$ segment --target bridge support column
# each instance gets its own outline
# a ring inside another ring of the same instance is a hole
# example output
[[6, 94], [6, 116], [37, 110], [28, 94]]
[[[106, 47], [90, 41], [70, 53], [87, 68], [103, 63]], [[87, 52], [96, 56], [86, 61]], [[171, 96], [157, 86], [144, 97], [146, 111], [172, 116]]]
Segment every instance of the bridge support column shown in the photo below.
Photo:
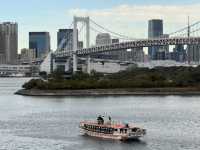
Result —
[[91, 59], [89, 55], [87, 57], [87, 73], [90, 74], [91, 72], [91, 67], [90, 63]]
[[73, 73], [75, 74], [77, 71], [77, 55], [75, 54], [73, 54]]
[[[86, 17], [85, 21], [86, 25], [86, 48], [89, 48], [90, 46], [90, 21], [89, 17]], [[88, 55], [87, 60], [87, 73], [90, 74], [91, 72], [90, 63], [90, 59], [91, 61], [90, 55]]]
[[77, 54], [76, 53], [78, 45], [78, 40], [77, 25], [78, 21], [76, 17], [74, 17], [74, 21], [73, 34], [73, 73], [76, 73], [77, 71]]

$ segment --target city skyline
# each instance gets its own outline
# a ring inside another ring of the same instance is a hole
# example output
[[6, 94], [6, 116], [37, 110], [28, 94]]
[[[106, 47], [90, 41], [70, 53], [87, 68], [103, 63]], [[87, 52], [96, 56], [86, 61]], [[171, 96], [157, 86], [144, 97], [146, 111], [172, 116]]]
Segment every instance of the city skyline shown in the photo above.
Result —
[[[130, 0], [113, 0], [107, 1], [105, 6], [105, 0], [97, 1], [94, 2], [90, 0], [84, 1], [85, 2], [79, 0], [71, 1], [72, 0], [66, 1], [62, 0], [58, 2], [54, 1], [46, 1], [32, 0], [28, 1], [22, 0], [19, 2], [11, 1], [4, 1], [0, 7], [0, 12], [2, 16], [0, 21], [3, 22], [10, 21], [19, 23], [19, 45], [18, 49], [24, 48], [28, 48], [28, 33], [36, 31], [45, 31], [50, 32], [51, 38], [52, 49], [55, 50], [57, 41], [57, 30], [61, 28], [68, 28], [73, 19], [73, 15], [88, 15], [96, 21], [104, 26], [109, 28], [113, 30], [129, 36], [139, 38], [143, 37], [147, 37], [147, 27], [149, 19], [163, 19], [164, 23], [165, 33], [171, 32], [178, 29], [182, 26], [186, 26], [187, 22], [187, 16], [190, 15], [191, 17], [191, 22], [196, 21], [200, 18], [196, 14], [200, 13], [198, 9], [200, 4], [197, 0], [187, 1], [186, 0], [182, 1], [178, 0], [172, 1], [170, 0], [166, 2], [162, 0], [158, 2], [158, 0], [145, 1], [141, 1], [137, 0], [133, 2]], [[9, 7], [11, 11], [7, 11]], [[148, 14], [145, 12], [149, 12]]]

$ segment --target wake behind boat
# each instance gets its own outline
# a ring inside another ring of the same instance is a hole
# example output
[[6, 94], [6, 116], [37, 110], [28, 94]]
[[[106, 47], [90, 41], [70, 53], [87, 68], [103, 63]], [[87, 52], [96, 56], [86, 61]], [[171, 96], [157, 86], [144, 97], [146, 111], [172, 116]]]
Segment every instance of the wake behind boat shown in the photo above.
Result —
[[102, 138], [107, 139], [121, 140], [123, 141], [130, 140], [134, 140], [138, 139], [142, 137], [146, 134], [146, 130], [135, 126], [130, 124], [114, 123], [111, 119], [111, 117], [109, 117], [109, 121], [108, 122], [104, 122], [104, 120], [102, 116], [99, 116], [95, 122], [86, 121], [80, 122], [80, 126], [79, 126], [83, 134], [86, 135], [94, 137]]

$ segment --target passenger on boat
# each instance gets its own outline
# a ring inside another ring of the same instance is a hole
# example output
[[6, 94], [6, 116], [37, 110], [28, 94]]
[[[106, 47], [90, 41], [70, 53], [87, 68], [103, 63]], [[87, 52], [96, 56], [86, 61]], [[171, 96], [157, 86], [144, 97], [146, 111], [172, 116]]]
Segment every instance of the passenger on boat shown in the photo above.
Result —
[[102, 124], [103, 125], [104, 124], [104, 120], [102, 116], [100, 114], [97, 119], [97, 123], [100, 125]]
[[108, 118], [110, 122], [112, 120], [110, 116]]

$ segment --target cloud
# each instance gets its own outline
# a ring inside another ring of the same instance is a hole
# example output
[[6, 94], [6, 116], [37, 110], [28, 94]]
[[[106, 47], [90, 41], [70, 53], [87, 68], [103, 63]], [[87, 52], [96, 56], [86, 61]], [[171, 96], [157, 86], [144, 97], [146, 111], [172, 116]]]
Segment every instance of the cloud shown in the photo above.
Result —
[[190, 5], [184, 6], [186, 5], [179, 6], [173, 5], [175, 6], [153, 5], [146, 6], [132, 5], [134, 6], [126, 5], [120, 5], [109, 9], [105, 9], [97, 10], [99, 9], [94, 10], [80, 9], [71, 9], [67, 12], [71, 15], [78, 15], [85, 16], [89, 15], [93, 17], [108, 17], [114, 19], [119, 18], [126, 21], [132, 19], [136, 21], [145, 21], [149, 19], [154, 18], [165, 19], [171, 22], [185, 22], [186, 16], [190, 15], [191, 16], [195, 19], [199, 19], [200, 17], [196, 14], [200, 14], [200, 4], [196, 4], [194, 5]]
[[147, 21], [150, 19], [163, 19], [164, 21], [164, 26], [165, 32], [172, 32], [187, 25], [187, 16], [191, 16], [191, 22], [195, 22], [199, 20], [200, 20], [200, 15], [199, 17], [200, 11], [200, 4], [197, 4], [193, 5], [179, 5], [181, 6], [171, 5], [168, 6], [164, 5], [151, 5], [147, 6], [143, 5], [121, 5], [108, 9], [91, 9], [93, 10], [85, 9], [72, 9], [67, 12], [70, 16], [74, 15], [79, 16], [89, 16], [98, 23], [114, 31], [119, 32], [125, 34], [129, 36], [141, 38], [147, 37], [147, 25], [148, 27]]

